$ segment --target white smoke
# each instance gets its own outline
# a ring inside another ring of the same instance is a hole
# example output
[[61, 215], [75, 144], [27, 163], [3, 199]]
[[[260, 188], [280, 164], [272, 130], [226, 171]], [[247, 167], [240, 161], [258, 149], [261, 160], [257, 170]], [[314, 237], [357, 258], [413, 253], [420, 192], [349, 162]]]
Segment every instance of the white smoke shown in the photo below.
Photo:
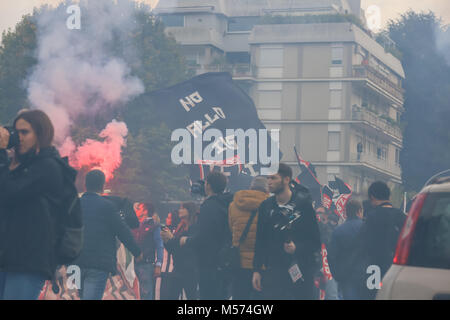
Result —
[[[80, 2], [81, 14], [81, 30], [71, 30], [67, 28], [66, 21], [71, 14], [66, 13], [66, 9], [71, 3], [62, 4], [56, 10], [46, 11], [38, 15], [38, 46], [37, 55], [38, 63], [28, 80], [28, 97], [33, 107], [45, 111], [50, 117], [55, 127], [55, 141], [63, 154], [68, 155], [74, 150], [75, 146], [70, 137], [70, 128], [74, 121], [81, 115], [94, 115], [106, 108], [117, 108], [136, 96], [144, 92], [144, 87], [139, 78], [130, 75], [130, 69], [122, 59], [113, 56], [111, 44], [115, 41], [121, 42], [120, 34], [129, 35], [134, 28], [136, 22], [133, 16], [134, 3], [128, 0], [85, 0]], [[133, 50], [128, 49], [128, 53]]]
[[438, 51], [445, 57], [447, 63], [450, 67], [450, 26], [445, 26], [447, 27], [439, 28], [437, 29], [435, 35], [436, 33], [436, 43]]

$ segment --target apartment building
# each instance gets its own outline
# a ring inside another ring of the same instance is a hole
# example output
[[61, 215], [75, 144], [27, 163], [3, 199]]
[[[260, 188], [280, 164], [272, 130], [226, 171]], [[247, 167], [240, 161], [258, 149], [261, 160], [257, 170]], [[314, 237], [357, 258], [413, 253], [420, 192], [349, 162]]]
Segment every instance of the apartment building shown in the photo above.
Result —
[[402, 83], [404, 72], [400, 61], [379, 44], [365, 26], [365, 21], [359, 0], [164, 0], [157, 6], [156, 12], [166, 25], [166, 32], [174, 36], [181, 46], [192, 72], [197, 74], [216, 71], [228, 71], [239, 84], [246, 89], [254, 101], [260, 117], [268, 128], [280, 128], [280, 146], [284, 155], [282, 160], [292, 166], [295, 174], [299, 171], [293, 150], [295, 144], [303, 158], [314, 163], [321, 183], [325, 184], [337, 175], [349, 183], [353, 188], [356, 195], [364, 195], [372, 181], [381, 180], [388, 182], [391, 187], [401, 183], [401, 173], [399, 157], [402, 146], [402, 135], [399, 123], [404, 101]]

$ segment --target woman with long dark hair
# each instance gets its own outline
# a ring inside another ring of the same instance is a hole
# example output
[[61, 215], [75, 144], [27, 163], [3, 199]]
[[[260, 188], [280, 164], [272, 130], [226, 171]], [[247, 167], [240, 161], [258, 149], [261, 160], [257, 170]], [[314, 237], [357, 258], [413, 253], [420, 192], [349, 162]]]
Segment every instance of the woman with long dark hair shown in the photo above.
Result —
[[10, 132], [4, 128], [0, 127], [0, 299], [11, 300], [33, 300], [37, 299], [45, 281], [52, 279], [57, 266], [56, 246], [58, 219], [58, 209], [50, 203], [45, 204], [42, 199], [48, 197], [56, 199], [61, 196], [61, 190], [63, 186], [63, 170], [56, 160], [59, 155], [56, 149], [52, 145], [54, 134], [54, 128], [48, 116], [40, 110], [22, 111], [14, 121], [14, 127], [19, 137], [19, 142], [14, 148], [14, 156], [10, 159], [7, 151], [10, 139]]
[[173, 269], [170, 280], [169, 299], [172, 300], [178, 300], [183, 289], [188, 300], [194, 300], [198, 299], [198, 294], [197, 290], [198, 282], [198, 270], [194, 253], [191, 249], [184, 247], [180, 247], [180, 238], [184, 236], [189, 236], [195, 227], [198, 211], [198, 206], [193, 202], [183, 202], [178, 211], [180, 221], [173, 234], [166, 227], [161, 233], [166, 249], [173, 257]]

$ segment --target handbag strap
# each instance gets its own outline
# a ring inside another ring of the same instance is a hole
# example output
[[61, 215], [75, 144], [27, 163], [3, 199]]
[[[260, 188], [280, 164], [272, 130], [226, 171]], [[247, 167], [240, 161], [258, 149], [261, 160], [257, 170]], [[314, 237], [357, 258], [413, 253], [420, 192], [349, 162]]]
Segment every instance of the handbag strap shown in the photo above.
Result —
[[241, 236], [239, 241], [239, 245], [241, 245], [245, 240], [247, 236], [251, 225], [253, 220], [254, 219], [256, 215], [258, 210], [256, 209], [254, 210], [253, 210], [245, 228]]

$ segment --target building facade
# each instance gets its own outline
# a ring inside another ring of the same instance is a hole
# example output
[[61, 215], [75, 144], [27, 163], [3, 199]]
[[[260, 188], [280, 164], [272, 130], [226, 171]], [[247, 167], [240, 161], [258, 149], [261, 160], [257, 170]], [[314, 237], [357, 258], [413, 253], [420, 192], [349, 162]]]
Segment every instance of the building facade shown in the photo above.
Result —
[[261, 119], [268, 129], [280, 129], [280, 146], [283, 153], [283, 161], [292, 166], [295, 174], [299, 172], [293, 148], [295, 144], [302, 157], [316, 165], [319, 181], [323, 184], [333, 181], [335, 175], [343, 179], [352, 186], [356, 195], [364, 196], [371, 182], [378, 180], [386, 181], [393, 187], [401, 183], [401, 173], [399, 157], [402, 146], [402, 135], [400, 127], [400, 117], [403, 112], [403, 94], [402, 83], [404, 72], [400, 61], [379, 44], [365, 26], [364, 16], [358, 0], [217, 0], [213, 1], [181, 0], [166, 0], [157, 5], [156, 12], [166, 25], [166, 32], [174, 37], [180, 43], [189, 66], [195, 74], [218, 71], [228, 71], [247, 91], [254, 101]]

